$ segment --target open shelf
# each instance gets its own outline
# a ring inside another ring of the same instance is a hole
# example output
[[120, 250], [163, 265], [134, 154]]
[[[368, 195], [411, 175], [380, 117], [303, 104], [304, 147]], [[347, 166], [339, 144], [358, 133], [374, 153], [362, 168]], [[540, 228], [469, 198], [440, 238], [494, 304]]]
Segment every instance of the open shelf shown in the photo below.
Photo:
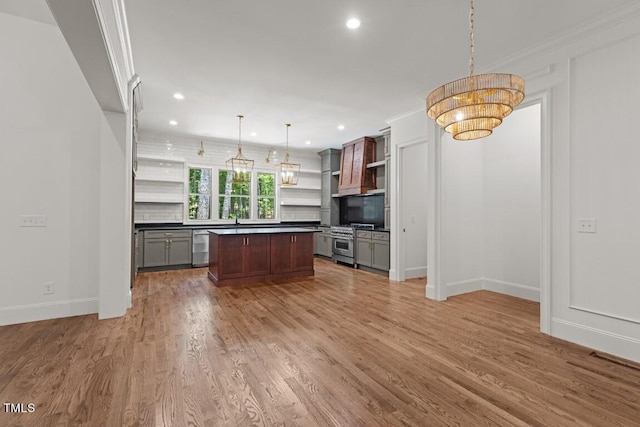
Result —
[[161, 197], [156, 196], [158, 195], [150, 195], [137, 193], [135, 196], [135, 203], [144, 203], [167, 204], [180, 204], [184, 203], [183, 196], [181, 195], [174, 196], [172, 195], [168, 197], [167, 196]]
[[137, 157], [137, 160], [157, 162], [166, 162], [181, 163], [185, 163], [185, 159], [183, 158], [152, 155], [140, 155], [140, 153]]
[[378, 167], [385, 166], [385, 160], [380, 160], [382, 161], [371, 162], [373, 163], [368, 163], [366, 166], [366, 168], [374, 168]]
[[305, 190], [320, 191], [321, 189], [320, 187], [310, 186], [301, 186], [297, 185], [295, 186], [291, 186], [281, 185], [280, 187], [281, 189], [294, 190]]
[[296, 200], [284, 200], [280, 202], [281, 207], [282, 206], [302, 206], [319, 207], [321, 206], [321, 202], [320, 200], [308, 199], [298, 199]]
[[321, 174], [321, 172], [320, 170], [310, 169], [300, 169], [300, 173], [303, 174]]
[[177, 183], [184, 184], [184, 179], [182, 178], [167, 176], [167, 177], [147, 175], [137, 175], [135, 179], [137, 180], [135, 181], [156, 182]]
[[371, 190], [368, 190], [366, 194], [374, 195], [377, 194], [383, 194], [385, 193], [385, 189], [375, 189]]

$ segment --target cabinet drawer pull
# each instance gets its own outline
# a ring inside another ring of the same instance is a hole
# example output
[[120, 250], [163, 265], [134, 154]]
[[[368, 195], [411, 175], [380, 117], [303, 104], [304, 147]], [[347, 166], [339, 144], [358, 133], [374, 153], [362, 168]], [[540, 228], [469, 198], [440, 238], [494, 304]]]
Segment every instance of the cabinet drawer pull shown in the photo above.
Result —
[[174, 234], [172, 233], [165, 233], [165, 236], [171, 236]]

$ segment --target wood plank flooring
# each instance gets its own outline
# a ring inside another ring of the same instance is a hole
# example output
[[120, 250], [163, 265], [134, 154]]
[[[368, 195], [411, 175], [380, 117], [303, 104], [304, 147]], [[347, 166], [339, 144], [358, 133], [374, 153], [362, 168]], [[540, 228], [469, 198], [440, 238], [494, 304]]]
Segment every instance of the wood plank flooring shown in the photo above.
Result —
[[95, 315], [0, 327], [0, 403], [35, 403], [36, 412], [19, 414], [0, 411], [0, 426], [346, 426], [640, 426], [640, 371], [591, 355], [591, 350], [539, 334], [539, 304], [484, 291], [455, 297], [439, 304], [424, 298], [424, 279], [397, 284], [381, 276], [316, 259], [316, 277], [222, 288], [213, 287], [204, 269], [139, 274], [134, 291], [134, 306], [124, 318], [99, 321]]

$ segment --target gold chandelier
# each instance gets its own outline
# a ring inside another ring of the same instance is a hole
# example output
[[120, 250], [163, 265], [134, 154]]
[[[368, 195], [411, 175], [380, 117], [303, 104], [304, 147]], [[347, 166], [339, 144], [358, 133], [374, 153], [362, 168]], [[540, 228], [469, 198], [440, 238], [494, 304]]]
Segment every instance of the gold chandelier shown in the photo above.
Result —
[[284, 161], [280, 163], [280, 170], [281, 186], [292, 186], [297, 185], [300, 168], [301, 164], [290, 163], [289, 160], [290, 154], [289, 156], [288, 145], [289, 139], [288, 134], [289, 128], [291, 125], [290, 123], [285, 124], [286, 128], [286, 149]]
[[470, 35], [470, 48], [469, 77], [462, 78], [442, 85], [430, 93], [427, 98], [427, 115], [433, 119], [457, 140], [472, 140], [482, 138], [490, 135], [495, 127], [499, 126], [502, 122], [524, 98], [524, 79], [518, 75], [499, 73], [494, 73], [474, 75], [474, 0], [471, 0], [469, 17]]
[[236, 156], [226, 161], [226, 167], [228, 171], [233, 173], [233, 183], [245, 183], [250, 182], [252, 170], [253, 170], [254, 160], [247, 159], [242, 153], [241, 138], [241, 123], [243, 116], [238, 114], [239, 123], [239, 127], [238, 150]]

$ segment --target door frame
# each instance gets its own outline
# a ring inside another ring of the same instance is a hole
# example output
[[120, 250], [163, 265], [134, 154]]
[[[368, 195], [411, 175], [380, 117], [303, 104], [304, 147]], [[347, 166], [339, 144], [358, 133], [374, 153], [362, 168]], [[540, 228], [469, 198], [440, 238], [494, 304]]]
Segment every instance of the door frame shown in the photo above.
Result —
[[[524, 108], [537, 104], [541, 106], [540, 121], [541, 130], [540, 135], [540, 208], [541, 212], [540, 239], [540, 331], [546, 334], [550, 334], [551, 315], [551, 160], [551, 135], [550, 88], [527, 95], [526, 101], [521, 104], [518, 109]], [[444, 261], [441, 255], [443, 236], [445, 218], [442, 213], [443, 190], [442, 185], [442, 129], [431, 120], [428, 124], [428, 138], [431, 142], [428, 147], [428, 174], [429, 178], [427, 183], [428, 211], [427, 239], [428, 271], [428, 283], [425, 289], [427, 298], [442, 301], [447, 300], [447, 289], [442, 276]], [[403, 240], [399, 240], [400, 246]]]
[[[394, 254], [395, 274], [392, 280], [401, 281], [406, 281], [406, 264], [405, 260], [406, 248], [406, 240], [404, 230], [404, 208], [403, 203], [405, 195], [403, 173], [404, 150], [413, 146], [426, 143], [428, 152], [428, 139], [424, 138], [420, 138], [400, 143], [394, 146], [393, 158], [397, 159], [396, 166], [396, 178], [394, 193], [398, 195], [392, 202], [392, 207], [391, 230], [397, 230], [395, 239], [396, 247], [396, 251], [390, 251]], [[427, 158], [425, 164], [429, 164], [428, 155], [427, 153]], [[397, 211], [397, 215], [392, 214]]]

